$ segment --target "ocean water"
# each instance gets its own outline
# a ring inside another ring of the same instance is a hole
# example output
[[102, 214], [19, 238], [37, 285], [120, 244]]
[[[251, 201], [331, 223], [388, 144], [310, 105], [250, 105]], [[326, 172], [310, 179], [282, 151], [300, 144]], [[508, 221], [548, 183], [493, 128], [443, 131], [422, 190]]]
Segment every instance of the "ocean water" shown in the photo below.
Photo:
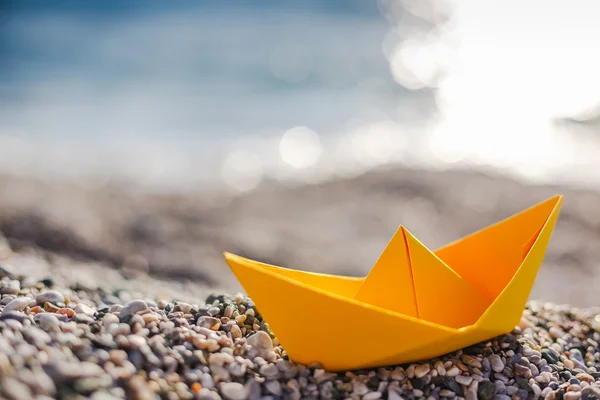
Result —
[[[403, 28], [388, 21], [379, 3], [359, 0], [328, 1], [182, 2], [129, 1], [65, 1], [35, 4], [11, 1], [2, 2], [0, 32], [0, 173], [71, 179], [84, 183], [114, 181], [170, 190], [200, 189], [208, 185], [224, 185], [236, 191], [251, 190], [267, 179], [311, 182], [352, 175], [383, 164], [396, 163], [423, 168], [490, 168], [535, 181], [600, 182], [600, 173], [592, 173], [599, 148], [593, 135], [573, 134], [573, 129], [558, 129], [551, 121], [552, 114], [502, 113], [514, 92], [492, 109], [479, 110], [476, 105], [487, 102], [472, 81], [450, 80], [435, 91], [412, 90], [399, 83], [396, 59], [406, 55], [394, 39]], [[427, 58], [415, 64], [417, 72], [428, 70]], [[469, 10], [462, 11], [463, 25], [469, 27]], [[463, 86], [470, 97], [458, 96]]]

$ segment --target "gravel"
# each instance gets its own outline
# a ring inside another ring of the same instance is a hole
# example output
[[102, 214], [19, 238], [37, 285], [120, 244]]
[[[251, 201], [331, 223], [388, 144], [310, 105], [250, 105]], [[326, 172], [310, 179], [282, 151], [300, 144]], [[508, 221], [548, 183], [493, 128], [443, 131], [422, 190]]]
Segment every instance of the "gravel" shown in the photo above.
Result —
[[[416, 398], [439, 399], [600, 399], [600, 315], [597, 310], [531, 302], [525, 310], [520, 324], [510, 333], [441, 357], [413, 364], [337, 373], [326, 371], [317, 364], [309, 366], [292, 363], [250, 299], [242, 295], [213, 295], [194, 304], [165, 299], [136, 299], [125, 290], [108, 293], [101, 289], [56, 286], [51, 279], [36, 281], [5, 276], [0, 281], [0, 393], [6, 399], [56, 398], [67, 399], [227, 399], [290, 398], [411, 399]], [[377, 341], [379, 327], [373, 327], [364, 340]], [[311, 321], [297, 321], [305, 325]]]

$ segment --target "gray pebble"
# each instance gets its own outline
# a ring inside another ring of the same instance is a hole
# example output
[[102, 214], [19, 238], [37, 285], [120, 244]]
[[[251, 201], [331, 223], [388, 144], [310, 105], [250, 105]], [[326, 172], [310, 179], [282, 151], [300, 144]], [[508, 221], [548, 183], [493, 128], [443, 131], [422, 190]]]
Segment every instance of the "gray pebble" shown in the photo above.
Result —
[[25, 309], [25, 308], [33, 302], [33, 299], [28, 297], [17, 297], [12, 300], [4, 307], [3, 312], [4, 313], [10, 311], [21, 311]]
[[75, 313], [82, 314], [92, 317], [95, 315], [95, 311], [91, 308], [83, 303], [78, 303], [74, 308]]
[[505, 366], [504, 365], [500, 356], [496, 354], [493, 354], [488, 357], [489, 362], [490, 360], [491, 367], [494, 372], [501, 372], [503, 371]]
[[251, 346], [255, 350], [258, 352], [258, 355], [264, 358], [265, 354], [273, 351], [273, 343], [271, 338], [266, 332], [262, 331], [258, 331], [247, 339], [247, 344]]
[[274, 379], [278, 378], [279, 374], [279, 370], [275, 364], [266, 364], [262, 366], [261, 365], [259, 372], [261, 375], [269, 379]]
[[270, 393], [276, 396], [280, 396], [282, 393], [282, 389], [281, 384], [279, 381], [275, 380], [270, 380], [265, 383], [265, 387], [269, 393]]
[[208, 314], [212, 315], [210, 316], [215, 316], [219, 314], [220, 312], [220, 308], [218, 307], [212, 307], [208, 309]]
[[221, 388], [221, 393], [225, 399], [232, 400], [242, 400], [246, 399], [247, 395], [246, 389], [242, 384], [234, 382], [229, 382], [221, 384]]
[[474, 379], [470, 376], [464, 375], [457, 375], [455, 378], [456, 382], [462, 385], [466, 386], [470, 385], [473, 380]]
[[120, 311], [120, 320], [125, 321], [129, 320], [133, 315], [148, 309], [148, 306], [145, 301], [137, 299], [131, 301], [124, 306]]
[[43, 329], [47, 331], [59, 326], [59, 320], [55, 314], [51, 313], [42, 312], [35, 315], [34, 319], [39, 325]]
[[37, 295], [35, 301], [36, 299], [37, 304], [43, 305], [44, 303], [49, 302], [54, 304], [59, 303], [64, 303], [64, 297], [60, 292], [52, 290], [48, 290], [41, 293]]
[[78, 323], [89, 324], [90, 324], [94, 322], [94, 319], [91, 317], [87, 315], [82, 313], [78, 313], [73, 316], [72, 320]]

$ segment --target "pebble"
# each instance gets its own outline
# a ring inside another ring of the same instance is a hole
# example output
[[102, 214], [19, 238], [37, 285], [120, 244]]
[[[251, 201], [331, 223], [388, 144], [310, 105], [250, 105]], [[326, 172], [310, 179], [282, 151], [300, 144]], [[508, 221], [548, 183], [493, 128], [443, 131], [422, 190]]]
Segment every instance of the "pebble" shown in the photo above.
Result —
[[431, 368], [429, 364], [420, 364], [415, 368], [414, 372], [414, 376], [417, 378], [421, 378], [428, 374], [430, 372], [430, 368]]
[[271, 338], [266, 332], [262, 331], [258, 331], [247, 339], [247, 344], [257, 351], [259, 356], [263, 357], [267, 354], [273, 351], [273, 343]]
[[496, 354], [491, 354], [488, 358], [489, 362], [490, 360], [491, 367], [494, 372], [501, 372], [503, 371], [505, 366], [504, 365], [500, 356]]
[[41, 293], [37, 295], [35, 299], [37, 303], [42, 305], [47, 302], [55, 304], [58, 303], [64, 303], [65, 298], [64, 297], [60, 292], [52, 290], [48, 290]]
[[77, 313], [81, 313], [86, 315], [92, 317], [95, 315], [95, 311], [90, 307], [82, 303], [78, 303], [74, 308], [74, 312]]
[[218, 330], [220, 326], [220, 320], [214, 317], [204, 316], [200, 316], [197, 321], [197, 325], [204, 328], [210, 328], [208, 329]]
[[245, 388], [242, 384], [235, 382], [228, 382], [222, 384], [221, 388], [221, 392], [224, 398], [230, 400], [243, 400], [247, 398], [247, 393]]
[[456, 393], [450, 390], [446, 389], [441, 389], [443, 390], [440, 390], [439, 394], [441, 397], [452, 398], [456, 397]]
[[478, 368], [482, 368], [482, 365], [480, 361], [474, 357], [469, 355], [464, 354], [461, 356], [461, 360], [466, 364], [473, 367]]
[[474, 379], [470, 376], [464, 375], [457, 375], [455, 378], [456, 382], [462, 385], [468, 386], [469, 385], [470, 385], [473, 380]]
[[13, 299], [3, 308], [2, 312], [5, 313], [11, 311], [21, 311], [25, 309], [25, 308], [34, 300], [28, 297], [18, 297]]
[[132, 300], [123, 307], [120, 311], [120, 320], [125, 321], [133, 315], [148, 309], [148, 306], [146, 302], [142, 300]]

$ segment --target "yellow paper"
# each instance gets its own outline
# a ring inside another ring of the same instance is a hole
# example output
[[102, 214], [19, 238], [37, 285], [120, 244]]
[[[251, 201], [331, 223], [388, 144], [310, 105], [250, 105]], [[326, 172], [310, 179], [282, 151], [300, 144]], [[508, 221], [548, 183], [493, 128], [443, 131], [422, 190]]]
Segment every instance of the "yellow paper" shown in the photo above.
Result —
[[403, 227], [395, 234], [369, 274], [363, 278], [329, 275], [293, 270], [265, 264], [225, 252], [227, 262], [292, 360], [306, 364], [318, 362], [331, 371], [391, 365], [417, 361], [441, 355], [510, 332], [519, 322], [541, 264], [563, 200], [563, 196], [556, 196], [502, 221], [472, 234], [433, 252], [428, 249]]

